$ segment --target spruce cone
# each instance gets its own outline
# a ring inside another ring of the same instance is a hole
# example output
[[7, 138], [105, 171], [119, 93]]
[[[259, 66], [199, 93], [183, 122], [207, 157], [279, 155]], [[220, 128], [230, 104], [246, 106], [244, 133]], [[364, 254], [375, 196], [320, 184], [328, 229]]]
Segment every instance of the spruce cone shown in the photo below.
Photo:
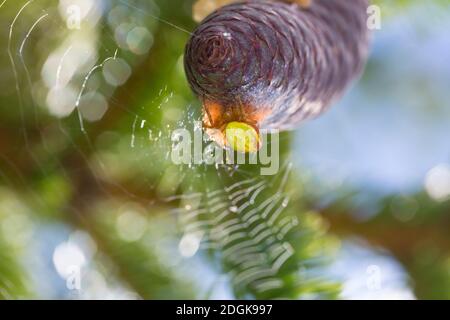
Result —
[[204, 112], [204, 127], [223, 130], [227, 123], [234, 121], [243, 122], [258, 129], [276, 129], [285, 130], [294, 128], [302, 120], [319, 115], [336, 99], [340, 96], [351, 81], [361, 73], [367, 57], [369, 32], [366, 25], [368, 0], [313, 0], [309, 8], [302, 8], [298, 5], [277, 1], [261, 1], [253, 0], [224, 6], [207, 17], [194, 32], [187, 45], [185, 55], [185, 67], [188, 80], [193, 91], [202, 100]]

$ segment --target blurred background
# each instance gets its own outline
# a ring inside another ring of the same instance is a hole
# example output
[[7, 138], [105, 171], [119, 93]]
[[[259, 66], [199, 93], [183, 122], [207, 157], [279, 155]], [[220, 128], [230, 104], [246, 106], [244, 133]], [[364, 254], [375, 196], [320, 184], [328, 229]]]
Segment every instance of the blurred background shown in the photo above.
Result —
[[381, 30], [374, 30], [372, 52], [365, 74], [349, 93], [323, 117], [304, 123], [296, 132], [282, 134], [282, 169], [276, 176], [262, 177], [255, 166], [176, 166], [170, 162], [171, 132], [178, 128], [190, 128], [199, 117], [199, 103], [189, 90], [183, 71], [183, 49], [195, 24], [192, 19], [192, 1], [172, 0], [64, 0], [0, 1], [0, 299], [232, 299], [236, 298], [341, 299], [450, 299], [450, 65], [447, 60], [450, 55], [450, 1], [376, 1], [382, 13]]

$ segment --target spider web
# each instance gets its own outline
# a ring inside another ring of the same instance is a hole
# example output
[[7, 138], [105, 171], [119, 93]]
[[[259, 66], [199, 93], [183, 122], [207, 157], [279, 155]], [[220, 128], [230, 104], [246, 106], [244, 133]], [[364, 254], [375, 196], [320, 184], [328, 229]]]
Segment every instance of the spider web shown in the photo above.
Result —
[[[284, 174], [283, 181], [276, 181], [278, 177], [269, 181], [264, 179], [254, 178], [239, 179], [236, 183], [222, 180], [223, 185], [217, 189], [206, 188], [203, 192], [178, 196], [181, 201], [181, 207], [173, 211], [179, 218], [184, 233], [182, 241], [190, 241], [192, 246], [199, 245], [203, 249], [209, 250], [213, 253], [219, 251], [224, 265], [229, 272], [236, 291], [248, 292], [247, 287], [260, 294], [270, 290], [283, 288], [284, 284], [277, 275], [285, 263], [294, 253], [294, 249], [287, 240], [286, 236], [291, 229], [298, 224], [297, 217], [290, 215], [283, 215], [283, 211], [288, 205], [290, 197], [286, 194], [284, 189], [290, 166], [286, 167]], [[265, 197], [265, 190], [277, 190], [273, 195]]]

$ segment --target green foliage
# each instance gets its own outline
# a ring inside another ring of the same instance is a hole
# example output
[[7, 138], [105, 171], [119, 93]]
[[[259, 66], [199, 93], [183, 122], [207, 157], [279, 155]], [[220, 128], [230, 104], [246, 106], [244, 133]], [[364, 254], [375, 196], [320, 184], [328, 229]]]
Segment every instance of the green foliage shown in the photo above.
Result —
[[23, 258], [24, 245], [30, 236], [30, 222], [26, 214], [26, 209], [17, 200], [14, 196], [4, 189], [0, 188], [0, 299], [16, 299], [31, 298], [31, 293], [29, 282], [28, 275], [22, 264]]
[[[133, 206], [127, 209], [117, 210], [120, 206], [107, 203], [90, 212], [90, 218], [83, 224], [94, 238], [101, 251], [115, 266], [117, 276], [123, 280], [129, 285], [144, 299], [192, 299], [196, 298], [193, 284], [181, 274], [176, 269], [164, 245], [164, 240], [170, 232], [171, 225], [166, 222], [159, 221], [157, 212], [151, 212], [151, 217], [146, 216], [145, 210], [141, 210], [140, 207]], [[136, 232], [142, 233], [141, 237], [136, 237]], [[162, 209], [160, 214], [167, 215]], [[161, 228], [165, 228], [166, 232], [162, 232]], [[156, 223], [157, 227], [151, 225]]]
[[301, 204], [301, 200], [297, 195], [292, 197], [290, 192], [296, 183], [294, 178], [290, 176], [290, 167], [287, 163], [276, 176], [259, 176], [259, 167], [247, 169], [243, 165], [235, 172], [223, 169], [218, 171], [201, 168], [202, 174], [192, 188], [192, 179], [187, 179], [190, 197], [181, 197], [180, 209], [177, 211], [180, 217], [181, 227], [185, 235], [195, 235], [200, 237], [212, 261], [220, 262], [220, 268], [227, 274], [236, 297], [241, 298], [271, 299], [278, 298], [296, 299], [301, 298], [336, 298], [339, 292], [339, 285], [318, 275], [318, 270], [332, 259], [337, 242], [326, 234], [326, 227], [318, 213], [308, 212]]

